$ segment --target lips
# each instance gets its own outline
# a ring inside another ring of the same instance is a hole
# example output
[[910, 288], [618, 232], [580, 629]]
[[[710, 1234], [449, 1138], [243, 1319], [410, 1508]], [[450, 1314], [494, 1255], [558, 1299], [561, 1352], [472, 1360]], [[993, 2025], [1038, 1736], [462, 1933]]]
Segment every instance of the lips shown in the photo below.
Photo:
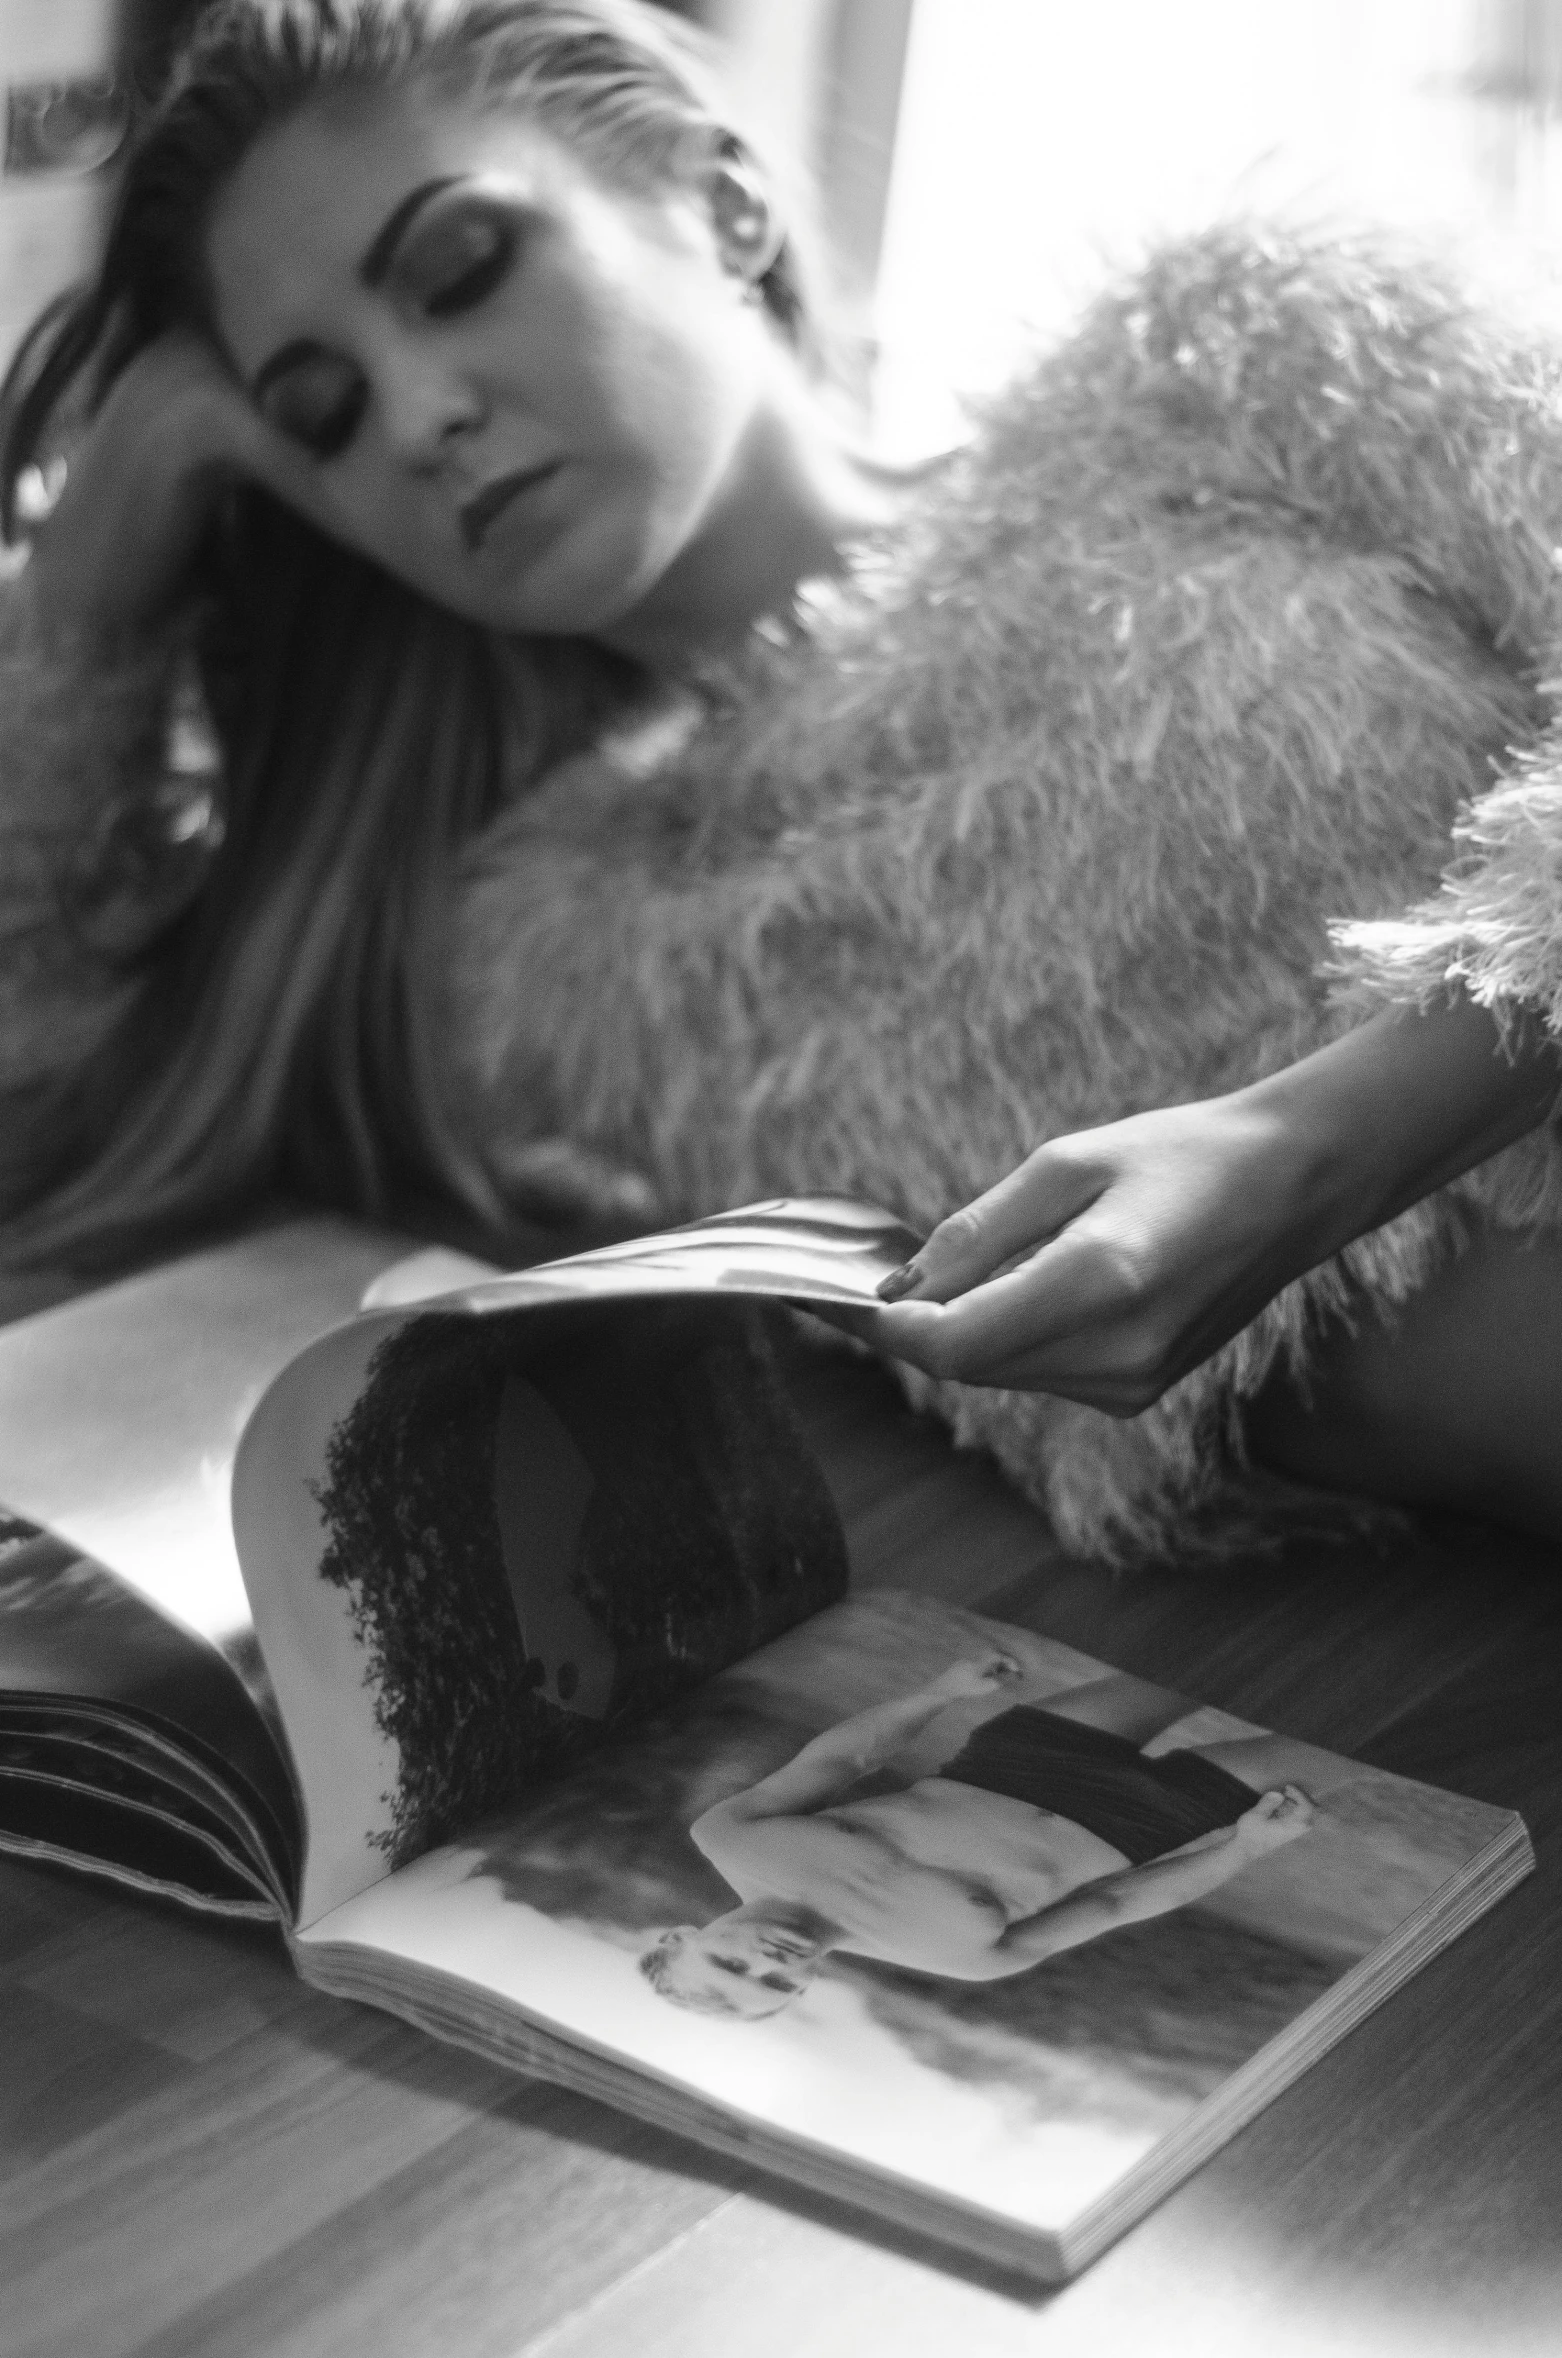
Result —
[[479, 550], [496, 520], [515, 500], [553, 475], [561, 462], [552, 461], [498, 478], [462, 505], [459, 512], [463, 537], [469, 550]]

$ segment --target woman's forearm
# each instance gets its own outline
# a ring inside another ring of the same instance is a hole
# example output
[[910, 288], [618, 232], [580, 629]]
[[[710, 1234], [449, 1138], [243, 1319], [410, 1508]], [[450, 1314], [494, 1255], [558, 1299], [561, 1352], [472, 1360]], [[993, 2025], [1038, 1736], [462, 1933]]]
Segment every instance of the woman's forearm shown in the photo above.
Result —
[[1388, 1010], [1311, 1057], [1254, 1085], [1240, 1097], [1252, 1111], [1276, 1124], [1297, 1160], [1301, 1195], [1313, 1208], [1315, 1226], [1297, 1231], [1297, 1273], [1513, 1143], [1547, 1117], [1562, 1092], [1562, 1048], [1536, 1019], [1517, 1019], [1506, 1035], [1490, 1012], [1462, 998], [1426, 1011]]
[[316, 492], [307, 456], [266, 426], [209, 340], [186, 330], [170, 330], [141, 351], [116, 382], [70, 454], [63, 493], [34, 543], [32, 596], [42, 627], [54, 635], [116, 649], [158, 634], [188, 590], [190, 571], [217, 504], [230, 486], [256, 484], [307, 514]]
[[1188, 1903], [1221, 1887], [1254, 1856], [1240, 1837], [1236, 1827], [1231, 1825], [1197, 1837], [1174, 1851], [1101, 1880], [1090, 1889], [1122, 1922], [1141, 1921]]
[[799, 1754], [794, 1765], [834, 1764], [864, 1772], [881, 1765], [913, 1736], [921, 1732], [952, 1700], [932, 1682], [891, 1702], [867, 1708], [816, 1737]]
[[719, 1828], [757, 1819], [800, 1815], [827, 1806], [860, 1777], [880, 1765], [942, 1710], [950, 1698], [932, 1682], [905, 1696], [864, 1710], [813, 1737], [789, 1762], [753, 1786], [714, 1806], [691, 1830], [702, 1848], [719, 1837]]
[[1562, 1051], [1538, 1017], [1517, 1013], [1507, 1032], [1481, 1006], [1462, 999], [1421, 1012], [1390, 1010], [1293, 1066], [1220, 1099], [1163, 1108], [1045, 1144], [983, 1197], [940, 1225], [914, 1259], [879, 1288], [887, 1308], [855, 1322], [875, 1343], [941, 1377], [1053, 1391], [1118, 1414], [1137, 1413], [1255, 1317], [1282, 1288], [1435, 1188], [1493, 1155], [1544, 1120], [1562, 1092]]
[[1152, 1919], [1208, 1895], [1231, 1879], [1254, 1855], [1233, 1826], [1216, 1829], [1157, 1859], [1101, 1877], [1041, 1911], [1010, 1926], [997, 1945], [1003, 1957], [1036, 1963], [1123, 1924]]

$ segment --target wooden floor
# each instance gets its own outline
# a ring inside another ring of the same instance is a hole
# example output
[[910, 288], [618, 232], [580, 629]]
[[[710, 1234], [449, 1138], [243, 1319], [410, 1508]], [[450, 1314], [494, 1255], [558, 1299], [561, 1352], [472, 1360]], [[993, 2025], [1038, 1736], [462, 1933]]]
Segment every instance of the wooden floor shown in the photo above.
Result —
[[831, 1356], [812, 1363], [805, 1409], [849, 1520], [855, 1577], [980, 1604], [1239, 1712], [1525, 1812], [1539, 1853], [1539, 1873], [1069, 2290], [1046, 2298], [841, 2215], [565, 2093], [517, 2079], [295, 1982], [277, 1939], [212, 1929], [52, 1874], [0, 1864], [0, 2353], [89, 2358], [207, 2353], [334, 2358], [809, 2358], [1010, 2352], [1337, 2358], [1348, 2353], [1562, 2353], [1562, 1564], [1481, 1530], [1445, 1528], [1376, 1559], [1360, 1553], [1123, 1580], [1060, 1559], [1041, 1524], [988, 1472], [903, 1411], [878, 1372]]

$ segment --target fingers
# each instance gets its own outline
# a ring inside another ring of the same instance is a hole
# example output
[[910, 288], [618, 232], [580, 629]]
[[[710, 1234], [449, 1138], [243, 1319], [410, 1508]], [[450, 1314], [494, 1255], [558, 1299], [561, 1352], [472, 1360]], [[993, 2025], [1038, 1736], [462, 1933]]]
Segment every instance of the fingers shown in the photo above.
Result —
[[956, 1376], [1014, 1359], [1078, 1332], [1089, 1321], [1114, 1307], [1120, 1287], [1107, 1257], [1070, 1231], [1016, 1267], [972, 1284], [953, 1301], [915, 1298], [888, 1305], [879, 1314], [879, 1337], [889, 1346], [939, 1374]]
[[887, 1302], [948, 1300], [991, 1276], [1016, 1255], [1040, 1245], [1097, 1198], [1106, 1175], [1091, 1165], [1058, 1155], [1052, 1147], [1043, 1147], [987, 1192], [940, 1223], [914, 1257], [880, 1284], [880, 1297]]
[[910, 1300], [859, 1315], [853, 1332], [938, 1378], [1012, 1388], [1045, 1390], [1120, 1414], [1138, 1414], [1181, 1372], [1180, 1328], [1152, 1285], [1147, 1257], [1121, 1237], [1096, 1233], [1085, 1219], [1022, 1263], [949, 1302]]
[[1023, 1681], [1026, 1674], [1024, 1665], [1012, 1654], [999, 1650], [986, 1655], [971, 1657], [955, 1663], [934, 1682], [936, 1689], [955, 1697], [968, 1699], [978, 1697], [997, 1687]]
[[1273, 1836], [1296, 1836], [1308, 1831], [1314, 1821], [1315, 1805], [1303, 1789], [1292, 1783], [1281, 1788], [1265, 1791], [1246, 1814], [1247, 1819], [1266, 1825]]

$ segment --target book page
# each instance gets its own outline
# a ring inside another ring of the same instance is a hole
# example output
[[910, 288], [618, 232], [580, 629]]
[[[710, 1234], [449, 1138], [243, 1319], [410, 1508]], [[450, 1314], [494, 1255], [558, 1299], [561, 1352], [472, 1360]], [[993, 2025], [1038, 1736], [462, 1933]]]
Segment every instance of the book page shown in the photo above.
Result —
[[406, 1249], [404, 1240], [340, 1220], [319, 1218], [283, 1223], [106, 1287], [0, 1331], [0, 1504], [99, 1561], [164, 1614], [221, 1649], [247, 1641], [252, 1624], [231, 1529], [229, 1480], [240, 1437], [253, 1407], [282, 1368], [314, 1339], [355, 1312], [365, 1287]]
[[535, 1799], [429, 1854], [311, 1927], [295, 1944], [305, 1974], [506, 2053], [505, 2019], [546, 2028], [580, 2067], [559, 2074], [630, 2105], [635, 2078], [719, 2107], [785, 2148], [820, 2153], [1027, 2229], [1062, 2232], [1516, 1823], [1509, 1814], [1354, 1763], [1121, 1674], [1050, 1640], [925, 1600], [879, 1592], [820, 1615]]
[[213, 1774], [222, 1790], [199, 1798], [233, 1806], [248, 1847], [258, 1852], [278, 1893], [290, 1893], [300, 1847], [296, 1798], [273, 1731], [230, 1661], [72, 1543], [0, 1509], [0, 1818], [0, 1848], [29, 1811], [18, 1781], [67, 1775], [75, 1782], [123, 1794], [126, 1766], [150, 1773], [133, 1781], [144, 1799], [166, 1801], [169, 1786], [186, 1793]]
[[[280, 1375], [250, 1421], [234, 1478], [234, 1524], [254, 1619], [302, 1785], [309, 1840], [300, 1921], [309, 1922], [504, 1798], [582, 1758], [609, 1726], [644, 1713], [843, 1593], [847, 1566], [838, 1516], [795, 1423], [749, 1306], [771, 1302], [864, 1302], [916, 1239], [870, 1208], [821, 1199], [759, 1205], [682, 1230], [459, 1287], [428, 1302], [387, 1301], [313, 1346]], [[401, 1292], [393, 1272], [377, 1298]]]
[[[282, 1223], [110, 1286], [13, 1324], [0, 1334], [0, 1713], [5, 1741], [0, 1841], [65, 1857], [97, 1827], [116, 1871], [155, 1885], [172, 1876], [170, 1836], [150, 1823], [165, 1806], [223, 1831], [277, 1902], [291, 1893], [299, 1849], [298, 1809], [235, 1555], [228, 1491], [233, 1459], [248, 1413], [282, 1366], [302, 1347], [355, 1309], [361, 1290], [404, 1248], [390, 1235], [327, 1218]], [[141, 1840], [130, 1823], [132, 1794], [151, 1833]]]

